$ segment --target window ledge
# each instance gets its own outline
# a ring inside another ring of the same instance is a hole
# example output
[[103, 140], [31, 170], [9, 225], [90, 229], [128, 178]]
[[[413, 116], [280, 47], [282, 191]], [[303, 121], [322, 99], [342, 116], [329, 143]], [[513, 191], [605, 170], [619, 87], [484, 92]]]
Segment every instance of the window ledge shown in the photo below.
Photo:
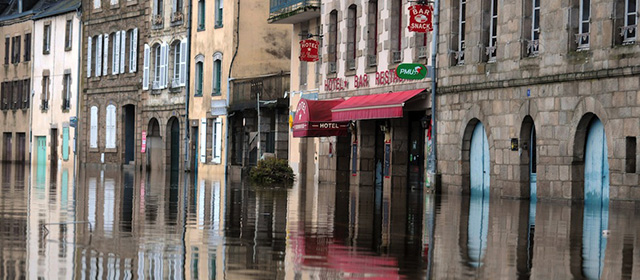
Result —
[[72, 47], [65, 47], [65, 52], [67, 52], [72, 50]]
[[116, 148], [105, 148], [104, 151], [104, 153], [117, 153], [118, 151], [118, 149]]
[[222, 25], [224, 24], [215, 24], [214, 28], [217, 29], [225, 27]]
[[178, 93], [182, 92], [182, 91], [184, 87], [185, 86], [179, 86], [177, 87], [173, 87], [169, 88], [170, 93]]
[[205, 31], [205, 28], [197, 27], [197, 32], [204, 31]]
[[135, 1], [126, 1], [126, 6], [132, 6], [137, 4], [139, 2]]

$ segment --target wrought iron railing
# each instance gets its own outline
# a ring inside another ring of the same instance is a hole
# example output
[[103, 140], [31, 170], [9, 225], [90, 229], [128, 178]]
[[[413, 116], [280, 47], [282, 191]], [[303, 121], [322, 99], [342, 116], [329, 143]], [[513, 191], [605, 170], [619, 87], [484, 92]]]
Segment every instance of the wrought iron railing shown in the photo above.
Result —
[[309, 6], [320, 7], [320, 0], [270, 0], [270, 14], [277, 13], [285, 13], [289, 11], [292, 11], [300, 7]]

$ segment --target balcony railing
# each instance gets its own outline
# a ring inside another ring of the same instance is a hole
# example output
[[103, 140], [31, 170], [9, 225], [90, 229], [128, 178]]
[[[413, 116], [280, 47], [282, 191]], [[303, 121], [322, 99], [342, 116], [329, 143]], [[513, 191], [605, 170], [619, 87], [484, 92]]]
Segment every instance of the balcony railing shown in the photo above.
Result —
[[575, 34], [575, 40], [577, 44], [577, 49], [580, 50], [588, 50], [589, 48], [590, 34], [588, 33], [577, 33], [579, 34]]
[[402, 52], [400, 51], [393, 51], [392, 54], [392, 63], [398, 63], [402, 61]]
[[374, 55], [369, 55], [367, 56], [368, 64], [369, 67], [372, 67], [377, 65], [377, 55], [373, 54]]
[[350, 70], [355, 70], [356, 68], [356, 62], [355, 58], [349, 58], [347, 61], [347, 69]]
[[636, 40], [636, 35], [637, 25], [627, 25], [629, 26], [624, 26], [619, 29], [621, 29], [621, 33], [620, 34], [623, 38], [623, 44], [634, 44]]
[[336, 73], [337, 71], [336, 62], [330, 62], [328, 63], [329, 73]]
[[247, 80], [235, 81], [233, 84], [233, 88], [229, 106], [233, 110], [252, 108], [255, 108], [256, 104], [256, 92], [260, 92], [260, 100], [263, 101], [283, 99], [285, 91], [289, 91], [290, 78], [289, 74], [277, 74], [277, 75], [260, 78], [252, 80]]
[[420, 48], [419, 46], [418, 53], [418, 57], [421, 58], [426, 58], [428, 54], [428, 48], [425, 46], [421, 46]]
[[270, 0], [270, 6], [269, 23], [296, 23], [320, 16], [320, 0]]

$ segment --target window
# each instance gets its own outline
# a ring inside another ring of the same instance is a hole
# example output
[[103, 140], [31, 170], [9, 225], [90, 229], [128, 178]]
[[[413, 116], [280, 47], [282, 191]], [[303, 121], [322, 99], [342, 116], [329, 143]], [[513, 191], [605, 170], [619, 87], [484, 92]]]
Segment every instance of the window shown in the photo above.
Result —
[[173, 75], [171, 85], [172, 88], [175, 88], [181, 86], [181, 77], [182, 73], [181, 68], [182, 57], [181, 48], [181, 42], [175, 42], [172, 46], [173, 52]]
[[5, 49], [4, 64], [9, 64], [10, 60], [10, 42], [11, 38], [9, 37], [5, 37]]
[[118, 5], [118, 0], [110, 0], [111, 7], [112, 6]]
[[102, 35], [98, 35], [94, 37], [94, 42], [96, 42], [95, 53], [95, 76], [99, 77], [102, 73], [102, 53], [103, 55], [102, 49], [103, 37]]
[[112, 148], [116, 148], [116, 108], [113, 104], [107, 105], [106, 114], [106, 123], [105, 130], [106, 128], [105, 141], [105, 148], [109, 149]]
[[153, 89], [161, 89], [166, 88], [167, 68], [168, 63], [167, 62], [167, 45], [164, 43], [158, 44], [154, 47], [154, 74]]
[[390, 10], [391, 18], [390, 38], [391, 50], [391, 63], [398, 63], [402, 61], [402, 30], [403, 32], [402, 23], [402, 16], [404, 11], [402, 9], [402, 1], [392, 1]]
[[222, 119], [220, 118], [214, 118], [213, 120], [212, 137], [212, 162], [217, 164], [221, 163], [222, 140]]
[[202, 96], [203, 82], [203, 63], [201, 62], [197, 62], [195, 68], [196, 73], [195, 78], [195, 96]]
[[24, 46], [24, 61], [30, 61], [31, 59], [31, 33], [27, 33], [26, 35], [25, 33]]
[[215, 15], [215, 19], [216, 19], [215, 23], [215, 27], [222, 27], [223, 25], [223, 0], [215, 0], [215, 9], [216, 7]]
[[148, 44], [144, 44], [144, 51], [143, 72], [143, 90], [147, 90], [149, 89], [150, 67], [150, 48]]
[[129, 48], [129, 73], [133, 73], [137, 71], [137, 51], [138, 41], [137, 39], [138, 31], [137, 27], [129, 32], [130, 34], [129, 39], [130, 37]]
[[637, 19], [638, 13], [637, 8], [638, 4], [637, 0], [616, 0], [614, 3], [615, 18], [614, 19], [614, 34], [619, 34], [620, 36], [615, 35], [615, 45], [623, 44], [625, 45], [630, 44], [634, 44], [636, 40], [637, 24]]
[[218, 52], [219, 57], [216, 57], [214, 54], [213, 69], [212, 94], [214, 96], [220, 96], [221, 94], [221, 72], [222, 68], [221, 63], [221, 56]]
[[50, 24], [46, 24], [44, 25], [43, 40], [43, 54], [49, 54], [50, 50], [50, 42], [51, 30], [51, 26]]
[[119, 73], [120, 69], [120, 54], [121, 38], [120, 35], [122, 34], [118, 31], [119, 32], [112, 33], [111, 37], [113, 41], [112, 46], [112, 54], [111, 59], [112, 71], [112, 75], [115, 75]]
[[101, 0], [93, 0], [93, 8], [96, 9], [100, 9], [101, 7]]
[[465, 58], [464, 54], [465, 50], [465, 46], [466, 39], [465, 35], [466, 21], [466, 0], [459, 0], [453, 1], [452, 14], [452, 27], [454, 31], [452, 34], [452, 38], [450, 47], [451, 49], [451, 65], [463, 65]]
[[92, 106], [90, 110], [90, 148], [97, 148], [98, 128], [98, 109], [96, 106]]
[[590, 29], [590, 0], [579, 0], [579, 13], [578, 32], [576, 35], [577, 49], [580, 50], [589, 48], [590, 38], [590, 33], [589, 35]]
[[65, 51], [68, 51], [72, 49], [72, 20], [68, 20], [66, 21], [65, 30]]
[[87, 61], [86, 59], [87, 78], [89, 78], [91, 77], [92, 65], [92, 54], [94, 51], [92, 48], [93, 43], [92, 41], [93, 38], [89, 36], [87, 39]]
[[2, 83], [1, 94], [1, 109], [3, 110], [7, 110], [8, 108], [8, 97], [10, 90], [10, 83], [8, 82], [4, 82]]
[[205, 4], [204, 0], [198, 0], [198, 30], [204, 30], [205, 28]]
[[31, 84], [30, 79], [27, 79], [22, 81], [23, 85], [22, 90], [23, 90], [22, 97], [22, 104], [21, 108], [24, 109], [28, 109], [30, 106], [30, 96], [31, 92], [30, 88]]
[[496, 60], [497, 50], [497, 37], [498, 15], [498, 0], [491, 0], [490, 7], [489, 33], [486, 51], [487, 59], [490, 63]]
[[356, 38], [357, 16], [357, 9], [356, 5], [351, 5], [348, 7], [347, 22], [347, 70], [356, 70]]
[[17, 81], [13, 81], [13, 87], [11, 108], [14, 110], [20, 109], [21, 105], [22, 95], [21, 97], [23, 90], [23, 82], [20, 80], [15, 80]]
[[49, 102], [50, 90], [49, 92], [50, 79], [49, 75], [44, 75], [42, 79], [41, 103], [41, 107], [40, 109], [44, 111], [48, 110], [49, 106]]
[[523, 22], [523, 28], [525, 41], [524, 42], [524, 53], [530, 57], [538, 55], [539, 49], [540, 25], [540, 0], [528, 0], [524, 6], [524, 14], [526, 15]]
[[120, 35], [119, 52], [119, 69], [118, 73], [125, 73], [125, 66], [126, 46], [126, 36], [127, 32], [123, 30], [119, 31]]
[[12, 63], [14, 63], [15, 64], [20, 62], [21, 40], [21, 36], [17, 36], [12, 38], [13, 39], [12, 50]]
[[637, 142], [636, 137], [627, 136], [625, 140], [626, 144], [625, 166], [625, 172], [628, 173], [635, 173], [636, 171], [636, 154], [637, 156], [636, 150]]
[[110, 62], [109, 59], [109, 41], [110, 35], [108, 34], [104, 34], [103, 37], [103, 45], [102, 43], [103, 51], [103, 57], [104, 61], [102, 63], [102, 73], [104, 76], [108, 75], [108, 66]]
[[337, 69], [336, 70], [337, 54], [337, 11], [333, 10], [330, 14], [329, 25], [329, 36], [328, 57], [329, 55], [328, 72], [331, 73], [336, 73]]
[[173, 12], [174, 14], [179, 13], [181, 14], [182, 13], [183, 5], [183, 1], [181, 0], [174, 0], [173, 3]]
[[68, 73], [63, 75], [63, 87], [62, 106], [62, 110], [68, 110], [70, 109], [71, 95], [71, 75]]
[[371, 0], [368, 2], [367, 25], [367, 66], [373, 66], [377, 65], [377, 43], [378, 36], [377, 32], [378, 24], [378, 5], [377, 0]]
[[162, 23], [162, 17], [163, 9], [163, 0], [154, 0], [153, 3], [154, 3], [153, 12], [154, 16], [160, 18], [160, 22], [155, 21], [154, 23], [159, 24], [157, 23]]

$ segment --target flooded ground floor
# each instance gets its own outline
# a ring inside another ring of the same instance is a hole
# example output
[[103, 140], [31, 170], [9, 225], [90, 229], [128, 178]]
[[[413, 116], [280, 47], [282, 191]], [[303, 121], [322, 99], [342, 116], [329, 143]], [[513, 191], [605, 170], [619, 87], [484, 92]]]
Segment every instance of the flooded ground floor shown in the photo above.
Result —
[[259, 189], [246, 184], [225, 184], [224, 178], [200, 177], [179, 171], [169, 172], [139, 173], [132, 169], [78, 168], [73, 166], [21, 165], [4, 164], [0, 166], [1, 177], [0, 200], [0, 279], [344, 279], [454, 279], [469, 278], [492, 279], [598, 279], [640, 279], [640, 212], [637, 206], [610, 204], [604, 200], [581, 203], [504, 199], [490, 196], [481, 188], [467, 196], [426, 194], [409, 184], [393, 186], [393, 190], [350, 184], [297, 183], [292, 189]]

